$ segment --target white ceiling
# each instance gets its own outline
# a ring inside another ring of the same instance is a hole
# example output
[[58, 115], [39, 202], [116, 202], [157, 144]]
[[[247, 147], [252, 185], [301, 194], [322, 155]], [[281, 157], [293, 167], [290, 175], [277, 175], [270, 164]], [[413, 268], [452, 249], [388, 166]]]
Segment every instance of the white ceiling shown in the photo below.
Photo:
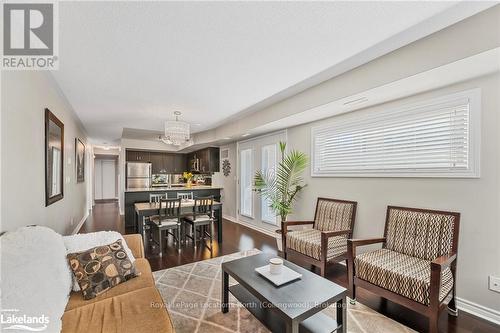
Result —
[[192, 122], [194, 132], [210, 129], [252, 106], [366, 50], [454, 6], [454, 2], [213, 2], [61, 2], [59, 7], [60, 23], [60, 69], [53, 74], [92, 138], [97, 142], [113, 142], [121, 137], [123, 128], [161, 130], [164, 120], [171, 118], [174, 110], [183, 111], [182, 119]]

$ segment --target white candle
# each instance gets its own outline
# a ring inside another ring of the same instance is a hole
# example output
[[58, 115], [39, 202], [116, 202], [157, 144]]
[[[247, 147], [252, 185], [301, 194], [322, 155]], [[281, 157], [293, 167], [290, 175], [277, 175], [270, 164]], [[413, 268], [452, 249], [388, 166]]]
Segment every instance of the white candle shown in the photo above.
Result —
[[281, 274], [282, 270], [283, 262], [283, 260], [279, 258], [271, 258], [269, 262], [270, 272], [272, 274], [277, 274], [275, 275]]

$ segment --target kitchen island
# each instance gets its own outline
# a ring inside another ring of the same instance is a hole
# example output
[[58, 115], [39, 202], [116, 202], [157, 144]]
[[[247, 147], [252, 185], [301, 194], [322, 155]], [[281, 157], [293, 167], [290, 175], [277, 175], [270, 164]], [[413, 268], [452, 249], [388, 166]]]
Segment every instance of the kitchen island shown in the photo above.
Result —
[[[194, 185], [189, 188], [185, 186], [160, 187], [142, 188], [136, 188], [126, 189], [124, 194], [125, 216], [125, 226], [128, 228], [133, 228], [138, 233], [142, 228], [137, 224], [141, 222], [136, 220], [136, 213], [134, 205], [137, 203], [149, 203], [149, 194], [163, 194], [167, 193], [168, 198], [177, 198], [177, 193], [193, 192], [193, 197], [200, 197], [213, 196], [215, 201], [220, 202], [220, 193], [221, 187], [216, 187], [204, 185]], [[214, 208], [215, 210], [216, 224], [220, 224], [219, 219], [222, 220], [222, 208], [220, 204]]]

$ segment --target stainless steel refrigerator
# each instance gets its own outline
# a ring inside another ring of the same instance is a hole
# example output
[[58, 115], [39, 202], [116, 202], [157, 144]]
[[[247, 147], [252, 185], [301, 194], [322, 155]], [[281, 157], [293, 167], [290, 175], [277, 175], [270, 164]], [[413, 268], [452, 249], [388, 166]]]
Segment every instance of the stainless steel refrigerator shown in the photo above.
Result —
[[128, 162], [126, 166], [127, 170], [126, 175], [126, 188], [151, 188], [151, 163]]

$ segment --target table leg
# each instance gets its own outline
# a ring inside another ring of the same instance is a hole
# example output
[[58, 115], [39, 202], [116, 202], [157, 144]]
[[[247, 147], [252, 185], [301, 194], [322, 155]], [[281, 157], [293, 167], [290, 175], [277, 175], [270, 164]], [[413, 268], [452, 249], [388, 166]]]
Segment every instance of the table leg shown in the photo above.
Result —
[[227, 272], [223, 271], [221, 272], [223, 273], [222, 280], [222, 286], [221, 291], [222, 289], [221, 301], [221, 310], [223, 313], [227, 313], [229, 309], [229, 276]]
[[218, 233], [217, 237], [218, 243], [222, 243], [222, 208], [220, 208], [216, 210], [217, 214], [217, 227]]
[[162, 254], [162, 249], [163, 251], [162, 242], [162, 230], [161, 228], [157, 228], [158, 230], [158, 234], [159, 240], [158, 238], [159, 248], [159, 252], [160, 250], [159, 255], [161, 258]]
[[286, 333], [298, 333], [299, 331], [299, 322], [295, 320], [293, 320], [286, 323]]
[[340, 328], [338, 331], [340, 333], [347, 333], [347, 306], [346, 297], [344, 297], [344, 298], [338, 301], [336, 305], [337, 309], [336, 315], [338, 326], [339, 324]]
[[135, 211], [134, 212], [134, 231], [137, 232], [138, 232], [138, 230], [139, 212]]
[[142, 222], [143, 224], [144, 215], [143, 214], [138, 212], [136, 215], [135, 228], [136, 231], [142, 236], [143, 236], [143, 241], [144, 239], [143, 229]]

